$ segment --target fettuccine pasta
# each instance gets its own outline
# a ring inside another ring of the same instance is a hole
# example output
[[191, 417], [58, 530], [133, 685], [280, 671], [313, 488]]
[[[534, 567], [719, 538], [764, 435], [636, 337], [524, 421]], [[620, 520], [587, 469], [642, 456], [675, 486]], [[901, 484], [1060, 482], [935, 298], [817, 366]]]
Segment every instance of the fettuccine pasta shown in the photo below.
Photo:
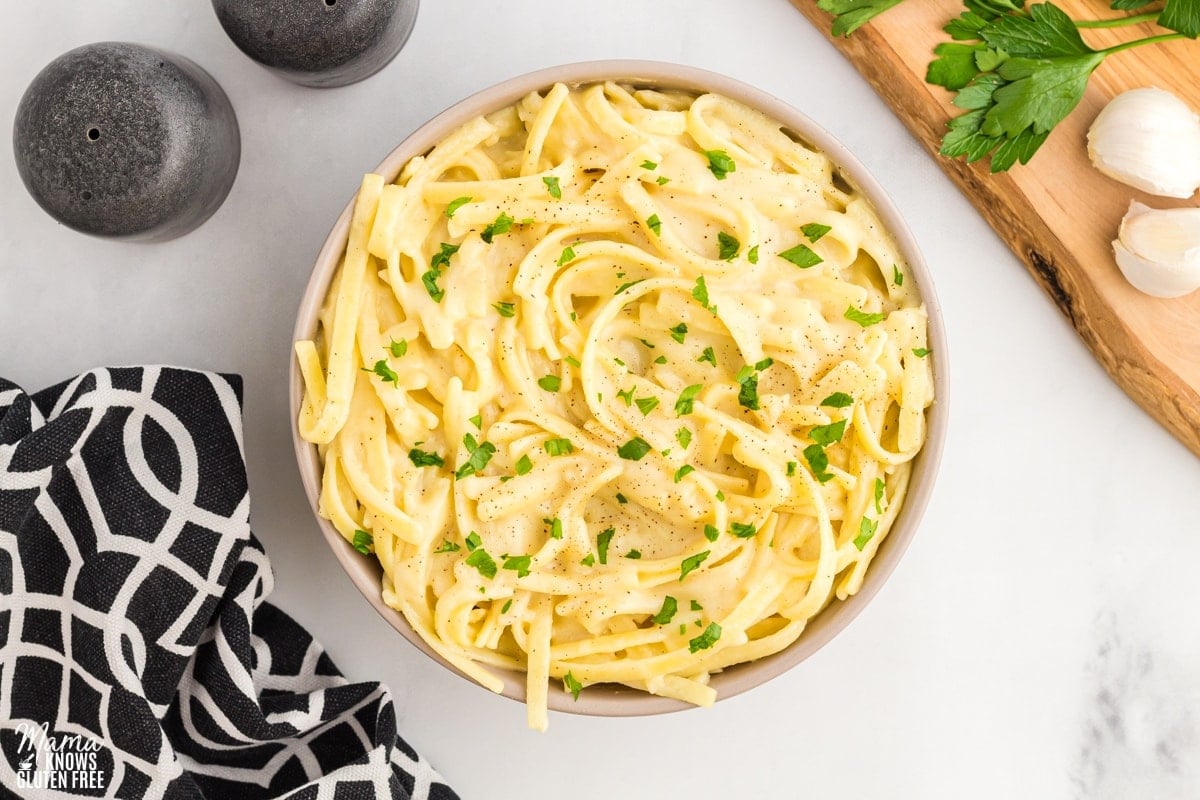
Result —
[[787, 135], [778, 123], [727, 98], [602, 83], [530, 94], [511, 107], [467, 123], [426, 154], [410, 160], [393, 185], [368, 174], [357, 197], [344, 259], [327, 294], [315, 338], [295, 345], [306, 389], [298, 425], [305, 440], [318, 444], [323, 466], [320, 512], [350, 541], [383, 565], [382, 595], [443, 659], [488, 688], [502, 690], [492, 667], [526, 672], [529, 724], [544, 730], [550, 680], [573, 692], [610, 681], [703, 706], [713, 703], [712, 673], [786, 649], [828, 603], [854, 594], [902, 504], [933, 396], [925, 310], [905, 262], [872, 208], [823, 154]]

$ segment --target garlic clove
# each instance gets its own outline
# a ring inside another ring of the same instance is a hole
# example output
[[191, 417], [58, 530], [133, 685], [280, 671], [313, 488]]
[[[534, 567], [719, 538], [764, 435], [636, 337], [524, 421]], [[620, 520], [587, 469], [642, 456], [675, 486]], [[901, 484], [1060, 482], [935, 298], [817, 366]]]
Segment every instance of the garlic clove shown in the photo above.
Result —
[[1130, 186], [1158, 196], [1189, 198], [1200, 188], [1200, 117], [1174, 94], [1158, 88], [1146, 87], [1127, 91], [1113, 98], [1094, 120], [1088, 132], [1088, 151], [1090, 159], [1099, 171]]
[[1200, 289], [1200, 208], [1153, 209], [1133, 200], [1120, 226], [1117, 239], [1113, 244], [1116, 263], [1127, 280], [1136, 288], [1149, 295], [1166, 298], [1179, 297]]

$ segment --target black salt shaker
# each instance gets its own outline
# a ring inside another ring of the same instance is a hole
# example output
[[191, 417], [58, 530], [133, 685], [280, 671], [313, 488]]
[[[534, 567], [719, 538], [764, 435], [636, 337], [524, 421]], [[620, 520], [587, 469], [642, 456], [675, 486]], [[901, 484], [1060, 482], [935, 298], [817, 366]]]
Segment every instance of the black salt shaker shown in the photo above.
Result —
[[284, 77], [299, 84], [321, 88], [344, 86], [369, 77], [389, 63], [404, 45], [415, 23], [419, 0], [211, 0], [218, 20], [233, 43], [249, 57]]
[[225, 93], [208, 73], [183, 56], [135, 44], [105, 41], [79, 47], [56, 58], [36, 75], [18, 104], [13, 131], [14, 152], [20, 176], [36, 202], [57, 220], [78, 231], [97, 236], [161, 242], [188, 233], [207, 219], [222, 204], [236, 176], [240, 158], [240, 138], [236, 117]]

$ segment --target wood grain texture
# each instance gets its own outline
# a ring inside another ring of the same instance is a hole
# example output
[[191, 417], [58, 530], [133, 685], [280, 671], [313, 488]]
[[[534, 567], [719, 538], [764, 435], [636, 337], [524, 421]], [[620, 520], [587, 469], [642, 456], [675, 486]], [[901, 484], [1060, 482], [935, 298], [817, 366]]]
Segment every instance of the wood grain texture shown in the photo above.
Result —
[[[1200, 109], [1200, 42], [1177, 41], [1114, 54], [1098, 68], [1079, 107], [1055, 129], [1030, 164], [993, 176], [984, 161], [973, 165], [936, 155], [947, 120], [961, 112], [950, 105], [951, 93], [923, 81], [934, 46], [947, 38], [940, 28], [963, 8], [960, 0], [917, 0], [900, 4], [846, 38], [830, 38], [831, 16], [816, 8], [816, 0], [791, 0], [792, 4], [836, 45], [915, 135], [1024, 264], [1069, 321], [1104, 368], [1129, 395], [1188, 448], [1200, 457], [1200, 292], [1172, 301], [1148, 297], [1129, 286], [1115, 265], [1110, 245], [1131, 198], [1156, 208], [1200, 204], [1195, 196], [1186, 202], [1150, 196], [1106, 178], [1092, 167], [1086, 155], [1086, 131], [1108, 99], [1126, 89], [1154, 85], [1174, 92], [1195, 109]], [[1085, 39], [1095, 48], [1157, 32], [1149, 27], [1084, 31]], [[1077, 19], [1116, 15], [1095, 0], [1061, 0], [1055, 3]]]

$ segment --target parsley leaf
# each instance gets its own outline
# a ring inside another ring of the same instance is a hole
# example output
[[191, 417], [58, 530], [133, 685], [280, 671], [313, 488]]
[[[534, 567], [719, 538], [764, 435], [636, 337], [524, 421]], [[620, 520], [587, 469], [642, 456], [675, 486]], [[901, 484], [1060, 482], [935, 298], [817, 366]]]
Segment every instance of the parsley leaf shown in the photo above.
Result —
[[677, 600], [672, 595], [665, 596], [659, 612], [651, 618], [655, 624], [662, 625], [669, 624], [677, 612]]
[[472, 201], [473, 198], [468, 196], [463, 196], [452, 200], [447, 206], [444, 212], [446, 217], [452, 218], [457, 210], [464, 205]]
[[912, 353], [916, 356], [920, 358], [924, 358], [930, 354], [931, 350], [924, 348], [913, 348]]
[[504, 212], [501, 212], [493, 222], [486, 226], [481, 235], [481, 239], [486, 243], [491, 244], [495, 236], [506, 233], [510, 230], [515, 220]]
[[549, 534], [552, 539], [562, 539], [563, 535], [563, 524], [560, 518], [556, 517], [554, 518], [544, 518], [542, 521], [550, 526], [550, 530]]
[[876, 532], [878, 525], [878, 521], [863, 517], [860, 522], [859, 533], [853, 541], [854, 546], [861, 552], [867, 543], [872, 539]]
[[373, 544], [373, 537], [371, 533], [363, 530], [355, 530], [352, 543], [353, 548], [364, 555], [368, 555], [372, 552]]
[[738, 239], [727, 233], [722, 231], [718, 233], [718, 241], [719, 251], [718, 256], [720, 260], [731, 261], [736, 257], [740, 247], [740, 243]]
[[432, 256], [430, 263], [431, 270], [438, 271], [449, 266], [451, 256], [458, 252], [460, 246], [441, 242], [439, 251]]
[[748, 250], [747, 257], [750, 264], [757, 264], [759, 260], [759, 245], [754, 245]]
[[833, 14], [835, 18], [832, 28], [833, 36], [848, 36], [868, 21], [889, 9], [899, 4], [903, 0], [818, 0], [817, 7]]
[[823, 447], [831, 445], [840, 441], [843, 435], [846, 424], [846, 420], [844, 419], [828, 425], [818, 426], [812, 428], [809, 435], [812, 440]]
[[631, 561], [636, 561], [642, 557], [642, 550], [631, 550], [624, 556]]
[[850, 305], [845, 312], [844, 317], [849, 320], [856, 323], [865, 328], [882, 322], [888, 316], [884, 313], [869, 313], [856, 309]]
[[813, 473], [814, 477], [822, 484], [832, 479], [834, 475], [827, 471], [829, 464], [828, 457], [823, 448], [818, 444], [814, 444], [804, 448], [803, 455]]
[[421, 280], [427, 292], [435, 302], [441, 302], [444, 296], [444, 290], [438, 286], [437, 281], [441, 276], [441, 271], [432, 269], [422, 274]]
[[716, 367], [716, 359], [713, 347], [709, 346], [704, 348], [701, 356], [695, 360], [700, 363], [707, 362]]
[[562, 195], [561, 189], [559, 183], [559, 178], [554, 176], [545, 176], [541, 179], [547, 187], [549, 194], [556, 199], [561, 199]]
[[686, 427], [681, 427], [675, 432], [675, 437], [682, 448], [686, 449], [692, 441], [693, 435], [690, 429]]
[[408, 457], [415, 467], [427, 467], [431, 466], [440, 468], [444, 466], [444, 458], [436, 453], [423, 451], [415, 447], [409, 450]]
[[684, 343], [688, 331], [688, 327], [686, 323], [682, 322], [670, 329], [671, 338], [680, 343]]
[[693, 466], [685, 464], [680, 467], [674, 474], [674, 483], [680, 483], [685, 476], [695, 471]]
[[406, 340], [401, 339], [400, 341], [391, 340], [388, 348], [392, 356], [399, 358], [404, 356], [407, 352], [408, 344]]
[[731, 525], [731, 533], [738, 538], [751, 538], [756, 535], [757, 531], [756, 527], [752, 524], [746, 523], [733, 522]]
[[569, 439], [563, 438], [552, 438], [544, 442], [543, 448], [550, 455], [555, 457], [559, 456], [568, 455], [574, 452], [574, 448], [573, 444]]
[[531, 471], [533, 465], [532, 461], [528, 455], [524, 454], [518, 460], [515, 465], [515, 471], [517, 475], [524, 475]]
[[700, 275], [696, 279], [694, 286], [691, 293], [693, 298], [705, 308], [715, 315], [718, 312], [716, 306], [710, 304], [708, 290], [704, 276]]
[[468, 460], [460, 466], [456, 472], [456, 478], [461, 479], [480, 472], [484, 469], [496, 451], [495, 445], [486, 441], [479, 444], [471, 434], [464, 434], [463, 442], [469, 453]]
[[469, 551], [473, 551], [479, 548], [482, 543], [481, 539], [478, 533], [474, 531], [470, 531], [465, 539], [465, 542]]
[[695, 384], [687, 387], [681, 391], [676, 401], [674, 409], [678, 417], [693, 413], [695, 399], [703, 388], [703, 384]]
[[597, 554], [599, 563], [603, 565], [607, 564], [608, 550], [612, 539], [615, 533], [615, 529], [610, 527], [601, 532], [597, 537]]
[[708, 541], [713, 542], [719, 538], [720, 534], [720, 530], [711, 524], [706, 524], [703, 530], [703, 534]]
[[704, 151], [704, 155], [707, 157], [709, 169], [718, 180], [724, 180], [728, 173], [736, 172], [736, 164], [726, 151], [718, 149]]
[[568, 246], [564, 248], [557, 261], [557, 266], [563, 266], [576, 258], [576, 254], [572, 247]]
[[397, 373], [390, 368], [386, 359], [381, 359], [376, 362], [372, 368], [363, 368], [363, 371], [372, 372], [385, 382], [389, 382], [394, 384], [398, 389], [399, 383], [399, 377]]
[[493, 308], [503, 317], [510, 318], [515, 316], [515, 304], [511, 302], [505, 302], [501, 301], [493, 304]]
[[638, 398], [635, 402], [642, 414], [644, 416], [648, 415], [654, 408], [658, 406], [660, 401], [654, 397], [648, 397], [644, 398]]
[[497, 565], [490, 555], [482, 547], [472, 550], [465, 560], [466, 564], [474, 568], [483, 576], [490, 579], [494, 578], [497, 573]]
[[853, 405], [854, 400], [852, 396], [843, 392], [835, 392], [830, 395], [820, 402], [821, 406], [836, 408], [844, 408]]
[[738, 373], [737, 380], [739, 386], [738, 401], [741, 406], [751, 410], [759, 410], [760, 406], [758, 392], [758, 375], [751, 370], [747, 374], [744, 369]]
[[530, 574], [531, 560], [531, 555], [521, 555], [517, 556], [509, 556], [505, 557], [502, 565], [503, 569], [511, 570], [517, 572], [517, 577], [521, 578]]
[[556, 375], [552, 375], [548, 374], [537, 380], [538, 386], [547, 392], [556, 393], [560, 390], [561, 384], [561, 378]]
[[569, 670], [563, 678], [564, 690], [570, 693], [576, 702], [583, 687], [581, 683], [576, 679]]
[[694, 653], [704, 649], [709, 649], [719, 640], [722, 632], [719, 624], [715, 622], [711, 622], [707, 627], [702, 634], [694, 638], [689, 641], [689, 652]]
[[681, 562], [680, 581], [684, 580], [688, 574], [698, 568], [709, 556], [711, 551], [705, 550], [685, 559]]
[[785, 260], [802, 269], [807, 269], [822, 263], [823, 259], [807, 246], [803, 244], [797, 244], [796, 246], [780, 253], [779, 256]]
[[622, 459], [634, 461], [640, 461], [652, 448], [645, 440], [640, 437], [635, 437], [618, 447], [618, 454]]
[[661, 235], [661, 228], [662, 224], [660, 219], [657, 214], [653, 214], [646, 220], [646, 224], [653, 232], [657, 236]]
[[435, 554], [457, 552], [461, 550], [461, 546], [454, 542], [447, 540], [443, 540], [442, 544], [434, 552]]
[[801, 231], [811, 242], [815, 243], [832, 230], [831, 226], [818, 223], [811, 223], [801, 226]]

